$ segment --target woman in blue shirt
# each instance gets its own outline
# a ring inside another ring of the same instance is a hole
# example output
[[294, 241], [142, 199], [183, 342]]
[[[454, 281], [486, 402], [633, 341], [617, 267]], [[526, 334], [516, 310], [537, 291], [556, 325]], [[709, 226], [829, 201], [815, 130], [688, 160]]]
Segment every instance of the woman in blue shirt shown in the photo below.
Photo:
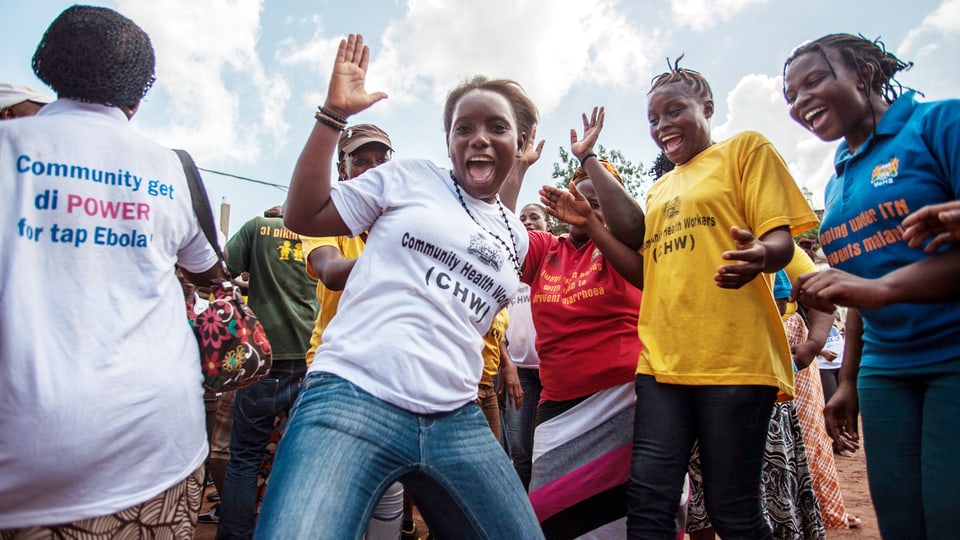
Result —
[[820, 230], [820, 240], [831, 269], [801, 277], [793, 292], [806, 303], [830, 309], [834, 304], [848, 306], [845, 356], [838, 390], [825, 410], [828, 428], [836, 441], [843, 433], [856, 437], [858, 409], [862, 417], [871, 492], [883, 538], [945, 538], [955, 535], [955, 510], [960, 507], [960, 466], [955, 457], [960, 451], [960, 431], [955, 428], [960, 409], [960, 253], [953, 242], [930, 244], [929, 235], [902, 222], [906, 216], [929, 205], [955, 203], [960, 193], [960, 100], [919, 103], [913, 91], [903, 92], [894, 75], [912, 66], [885, 51], [881, 43], [846, 34], [831, 34], [801, 45], [791, 53], [784, 66], [784, 90], [792, 118], [824, 141], [843, 139], [836, 151], [835, 172], [825, 191], [826, 210]]

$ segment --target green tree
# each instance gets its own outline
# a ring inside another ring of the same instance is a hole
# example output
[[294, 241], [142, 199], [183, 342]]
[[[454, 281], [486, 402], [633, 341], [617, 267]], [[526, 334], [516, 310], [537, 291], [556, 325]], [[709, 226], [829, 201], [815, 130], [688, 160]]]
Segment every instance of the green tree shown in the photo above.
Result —
[[[615, 166], [624, 182], [625, 188], [632, 197], [637, 200], [643, 200], [651, 182], [649, 172], [640, 161], [635, 164], [626, 158], [620, 151], [613, 149], [609, 150], [602, 145], [598, 145], [597, 154], [600, 159], [607, 161]], [[555, 186], [561, 189], [567, 189], [571, 178], [579, 165], [577, 158], [564, 148], [560, 146], [559, 151], [560, 161], [554, 163], [552, 178], [556, 181]]]

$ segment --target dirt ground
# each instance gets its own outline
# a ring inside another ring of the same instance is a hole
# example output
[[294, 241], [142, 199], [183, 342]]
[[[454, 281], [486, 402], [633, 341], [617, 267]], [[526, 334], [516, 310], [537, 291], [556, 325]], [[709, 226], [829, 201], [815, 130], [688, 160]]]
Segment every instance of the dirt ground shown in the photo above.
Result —
[[[843, 496], [848, 513], [858, 517], [864, 522], [860, 528], [845, 530], [827, 530], [827, 540], [852, 539], [872, 540], [880, 538], [875, 514], [868, 490], [864, 452], [862, 448], [851, 457], [836, 456], [837, 467]], [[195, 539], [200, 540], [214, 540], [216, 533], [216, 525], [206, 524], [198, 524]], [[417, 519], [422, 538], [426, 537], [426, 528], [422, 521]], [[205, 501], [201, 512], [206, 512], [212, 504]]]
[[844, 503], [848, 513], [861, 519], [864, 523], [860, 528], [847, 530], [827, 530], [827, 540], [842, 539], [880, 539], [876, 516], [869, 493], [866, 472], [865, 455], [862, 447], [851, 457], [835, 456]]

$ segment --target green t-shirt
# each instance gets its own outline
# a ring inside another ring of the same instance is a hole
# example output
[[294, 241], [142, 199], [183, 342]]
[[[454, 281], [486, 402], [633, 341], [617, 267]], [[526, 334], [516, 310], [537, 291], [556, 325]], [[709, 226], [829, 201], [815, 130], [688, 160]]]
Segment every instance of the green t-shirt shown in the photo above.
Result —
[[255, 217], [247, 222], [231, 237], [226, 246], [228, 267], [232, 275], [239, 276], [241, 272], [249, 272], [248, 303], [261, 322], [271, 344], [274, 361], [303, 359], [308, 348], [313, 324], [318, 312], [318, 304], [315, 294], [316, 282], [305, 273], [304, 266], [304, 257], [299, 236], [283, 226], [282, 218]]

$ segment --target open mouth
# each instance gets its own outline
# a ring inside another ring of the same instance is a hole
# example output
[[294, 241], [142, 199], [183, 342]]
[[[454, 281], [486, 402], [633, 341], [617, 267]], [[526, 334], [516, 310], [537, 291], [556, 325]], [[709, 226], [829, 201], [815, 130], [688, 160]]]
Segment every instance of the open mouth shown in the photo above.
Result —
[[821, 122], [817, 122], [824, 117], [824, 113], [828, 110], [826, 106], [818, 106], [804, 113], [803, 120], [811, 131], [815, 131]]
[[466, 167], [467, 172], [471, 180], [476, 181], [485, 181], [492, 177], [495, 167], [495, 162], [491, 159], [487, 157], [474, 157], [467, 160]]
[[682, 144], [684, 139], [681, 135], [677, 134], [663, 136], [660, 140], [661, 145], [665, 153], [669, 154], [675, 152]]

